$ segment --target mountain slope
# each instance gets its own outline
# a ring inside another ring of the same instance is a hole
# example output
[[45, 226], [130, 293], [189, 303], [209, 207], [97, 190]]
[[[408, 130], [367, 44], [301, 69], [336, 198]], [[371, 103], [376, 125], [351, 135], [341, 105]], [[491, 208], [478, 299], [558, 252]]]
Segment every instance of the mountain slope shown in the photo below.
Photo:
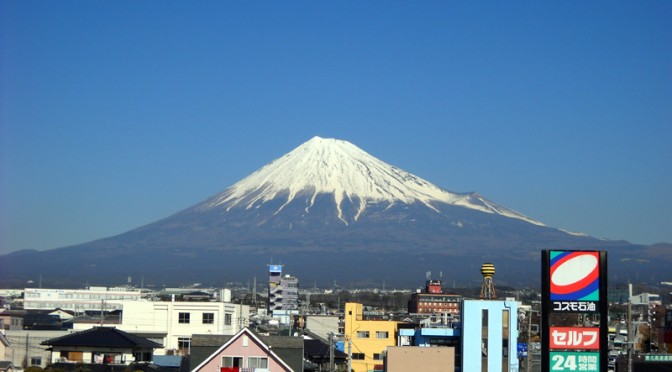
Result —
[[[202, 206], [202, 209], [223, 206], [228, 210], [240, 205], [249, 208], [280, 198], [286, 201], [276, 210], [277, 214], [300, 194], [304, 194], [309, 202], [305, 209], [308, 213], [319, 194], [333, 195], [338, 217], [345, 224], [357, 220], [366, 209], [369, 203], [400, 203], [407, 204], [420, 203], [438, 212], [436, 204], [441, 203], [460, 206], [519, 219], [539, 225], [543, 224], [511, 210], [497, 205], [475, 193], [465, 194], [452, 193], [442, 189], [421, 178], [386, 163], [370, 155], [349, 142], [333, 139], [315, 137], [284, 156], [274, 161], [240, 181]], [[343, 211], [344, 200], [357, 203], [352, 214], [348, 216]]]
[[249, 280], [254, 276], [262, 278], [267, 263], [285, 263], [288, 271], [306, 282], [324, 285], [333, 281], [354, 285], [380, 284], [416, 286], [428, 270], [443, 271], [448, 281], [478, 286], [480, 264], [487, 261], [497, 265], [496, 283], [533, 285], [539, 281], [540, 249], [607, 249], [610, 255], [610, 274], [617, 279], [638, 279], [641, 274], [654, 281], [665, 277], [669, 258], [664, 247], [649, 248], [620, 241], [600, 240], [555, 229], [473, 193], [453, 193], [436, 186], [421, 178], [379, 160], [348, 142], [316, 137], [207, 200], [161, 220], [116, 236], [78, 245], [41, 252], [29, 251], [0, 256], [0, 284], [9, 286], [40, 276], [52, 285], [114, 284], [124, 282], [128, 275], [156, 285], [177, 285], [192, 282], [220, 284], [225, 280]]

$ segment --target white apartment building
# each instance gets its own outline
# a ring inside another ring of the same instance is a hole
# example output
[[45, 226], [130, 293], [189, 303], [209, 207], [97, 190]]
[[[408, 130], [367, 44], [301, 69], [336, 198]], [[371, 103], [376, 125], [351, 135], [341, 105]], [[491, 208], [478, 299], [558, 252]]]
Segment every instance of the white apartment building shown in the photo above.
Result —
[[90, 287], [87, 289], [58, 289], [36, 288], [26, 288], [24, 291], [24, 309], [29, 310], [42, 310], [59, 308], [72, 311], [76, 313], [82, 313], [87, 310], [101, 310], [110, 311], [122, 309], [122, 302], [139, 301], [143, 298], [141, 290], [134, 290], [123, 287]]
[[163, 302], [141, 301], [129, 301], [123, 303], [123, 312], [121, 324], [116, 328], [147, 338], [164, 345], [164, 349], [155, 350], [156, 354], [186, 355], [190, 353], [191, 339], [193, 334], [235, 335], [239, 330], [247, 326], [249, 321], [249, 306], [224, 302]]
[[[193, 334], [235, 335], [238, 331], [249, 324], [249, 306], [224, 302], [181, 302], [150, 301], [142, 298], [142, 291], [123, 288], [91, 287], [85, 290], [26, 288], [24, 308], [36, 310], [53, 309], [59, 308], [73, 311], [80, 314], [87, 310], [122, 311], [121, 324], [108, 324], [126, 332], [138, 335], [164, 345], [164, 349], [155, 349], [156, 354], [186, 355], [190, 353], [191, 339]], [[101, 324], [88, 322], [74, 322], [73, 331], [82, 331]], [[225, 301], [230, 301], [231, 295], [230, 290], [222, 290], [219, 297]]]

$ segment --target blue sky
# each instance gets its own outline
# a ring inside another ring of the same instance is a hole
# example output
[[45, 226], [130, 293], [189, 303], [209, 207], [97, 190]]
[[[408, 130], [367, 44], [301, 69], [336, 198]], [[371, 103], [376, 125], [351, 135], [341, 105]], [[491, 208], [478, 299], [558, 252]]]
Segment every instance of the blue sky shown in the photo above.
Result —
[[672, 1], [623, 2], [619, 1], [507, 2], [284, 1], [280, 2], [228, 1], [177, 2], [173, 1], [0, 1], [0, 8], [0, 253], [21, 249], [49, 249], [115, 235], [162, 218], [204, 200], [316, 135], [348, 140], [373, 155], [454, 192], [473, 191], [554, 227], [638, 243], [672, 242]]

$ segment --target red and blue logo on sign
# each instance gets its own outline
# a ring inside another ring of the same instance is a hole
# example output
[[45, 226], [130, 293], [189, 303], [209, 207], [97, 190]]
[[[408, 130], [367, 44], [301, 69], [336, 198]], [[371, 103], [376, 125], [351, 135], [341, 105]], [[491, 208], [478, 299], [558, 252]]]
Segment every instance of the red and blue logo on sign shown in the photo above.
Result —
[[550, 299], [558, 301], [599, 301], [599, 252], [592, 251], [588, 252], [580, 251], [550, 251]]

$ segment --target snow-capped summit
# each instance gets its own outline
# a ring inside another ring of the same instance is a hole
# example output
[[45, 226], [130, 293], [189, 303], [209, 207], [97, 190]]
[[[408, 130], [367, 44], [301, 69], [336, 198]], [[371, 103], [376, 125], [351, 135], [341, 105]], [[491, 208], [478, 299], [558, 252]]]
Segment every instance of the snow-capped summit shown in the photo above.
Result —
[[[335, 203], [337, 217], [346, 224], [350, 221], [356, 221], [366, 210], [368, 205], [373, 203], [404, 204], [420, 203], [440, 213], [436, 206], [440, 203], [458, 206], [518, 219], [537, 225], [543, 224], [514, 211], [496, 204], [475, 193], [453, 193], [436, 186], [421, 178], [378, 159], [349, 142], [337, 139], [314, 137], [285, 155], [266, 165], [213, 198], [207, 204], [208, 208], [223, 207], [228, 210], [239, 207], [248, 209], [281, 197], [285, 202], [276, 210], [276, 214], [297, 198], [307, 198], [305, 212], [309, 213], [317, 197], [324, 194], [332, 196]], [[355, 206], [353, 216], [346, 216], [343, 207], [344, 201]]]

